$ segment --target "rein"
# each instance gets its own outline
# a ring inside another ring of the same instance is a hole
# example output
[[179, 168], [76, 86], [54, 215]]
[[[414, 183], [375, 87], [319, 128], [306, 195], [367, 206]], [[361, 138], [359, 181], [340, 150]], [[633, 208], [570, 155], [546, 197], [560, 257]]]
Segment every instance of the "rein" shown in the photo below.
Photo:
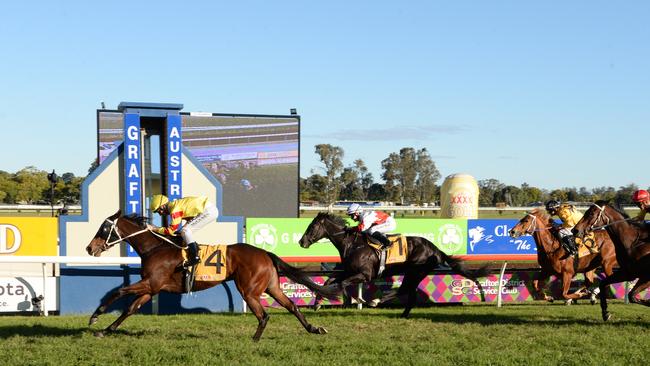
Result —
[[107, 222], [111, 224], [111, 227], [107, 237], [108, 240], [113, 232], [117, 235], [118, 239], [111, 242], [107, 240], [105, 246], [106, 246], [104, 250], [108, 250], [117, 244], [129, 238], [136, 236], [145, 232], [149, 232], [161, 239], [165, 241], [175, 247], [179, 249], [183, 249], [183, 248], [164, 236], [154, 231], [149, 229], [148, 227], [139, 231], [132, 233], [127, 236], [123, 237], [120, 234], [117, 229], [117, 224], [119, 217], [113, 221], [106, 219]]

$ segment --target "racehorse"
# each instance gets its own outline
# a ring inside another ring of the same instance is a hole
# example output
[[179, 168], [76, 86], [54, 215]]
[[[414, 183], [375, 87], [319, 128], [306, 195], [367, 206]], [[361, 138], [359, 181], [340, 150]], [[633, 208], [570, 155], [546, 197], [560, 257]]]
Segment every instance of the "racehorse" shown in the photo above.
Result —
[[[113, 246], [125, 240], [130, 244], [141, 258], [141, 280], [134, 284], [120, 288], [95, 310], [89, 321], [89, 325], [96, 323], [99, 315], [103, 314], [111, 303], [126, 295], [135, 295], [135, 298], [121, 316], [103, 331], [94, 334], [99, 337], [114, 331], [126, 318], [134, 313], [154, 295], [162, 291], [174, 293], [184, 293], [182, 247], [170, 244], [163, 238], [147, 229], [146, 218], [133, 216], [122, 216], [119, 211], [104, 221], [86, 249], [89, 254], [97, 257]], [[227, 246], [225, 258], [226, 268], [226, 280], [233, 280], [242, 296], [258, 320], [258, 326], [253, 338], [254, 342], [259, 340], [269, 319], [269, 315], [260, 303], [260, 297], [265, 291], [280, 304], [296, 316], [305, 329], [310, 333], [323, 334], [327, 333], [326, 329], [309, 324], [293, 302], [283, 293], [279, 286], [278, 270], [294, 281], [303, 284], [313, 291], [327, 297], [336, 296], [336, 292], [319, 286], [300, 270], [289, 265], [273, 254], [245, 243], [240, 243]], [[203, 282], [195, 282], [191, 290], [198, 291], [212, 287], [222, 282]]]
[[[371, 281], [378, 277], [379, 263], [379, 252], [367, 244], [367, 237], [358, 233], [347, 232], [345, 219], [322, 211], [312, 221], [299, 241], [301, 247], [305, 248], [325, 237], [332, 242], [339, 252], [344, 269], [342, 273], [335, 274], [324, 285], [334, 285], [341, 291], [351, 285]], [[401, 285], [398, 290], [383, 297], [380, 303], [385, 303], [399, 296], [407, 295], [406, 305], [401, 317], [405, 318], [409, 316], [411, 310], [415, 305], [418, 284], [438, 265], [447, 264], [456, 272], [474, 281], [480, 287], [477, 278], [487, 275], [488, 271], [486, 265], [477, 270], [470, 270], [466, 268], [462, 260], [449, 256], [437, 248], [432, 242], [420, 237], [407, 236], [407, 255], [406, 262], [387, 265], [382, 275], [386, 277], [396, 274], [403, 273], [404, 277]]]
[[650, 230], [645, 223], [631, 222], [629, 216], [620, 210], [609, 205], [607, 201], [598, 201], [587, 210], [582, 218], [573, 229], [573, 233], [578, 237], [582, 237], [589, 232], [601, 229], [605, 229], [613, 241], [620, 270], [600, 282], [600, 301], [603, 320], [608, 321], [612, 316], [607, 310], [606, 291], [608, 285], [620, 282], [638, 280], [628, 295], [629, 302], [650, 306], [650, 301], [635, 298], [637, 294], [650, 286]]
[[[541, 209], [534, 209], [523, 217], [509, 232], [510, 236], [516, 238], [522, 235], [532, 235], [536, 243], [538, 263], [542, 269], [536, 273], [533, 285], [538, 297], [553, 302], [553, 297], [545, 294], [544, 289], [547, 278], [554, 275], [562, 280], [562, 297], [570, 304], [572, 300], [581, 298], [584, 294], [583, 289], [589, 289], [594, 282], [594, 270], [602, 265], [604, 271], [607, 276], [612, 276], [613, 268], [617, 264], [614, 246], [608, 235], [604, 232], [595, 233], [595, 240], [594, 247], [599, 248], [598, 253], [589, 254], [578, 259], [577, 264], [575, 257], [569, 255], [561, 244], [559, 238], [554, 233], [553, 219]], [[571, 281], [576, 272], [585, 274], [585, 285], [573, 293], [569, 293]], [[595, 303], [595, 293], [592, 293], [592, 304]]]

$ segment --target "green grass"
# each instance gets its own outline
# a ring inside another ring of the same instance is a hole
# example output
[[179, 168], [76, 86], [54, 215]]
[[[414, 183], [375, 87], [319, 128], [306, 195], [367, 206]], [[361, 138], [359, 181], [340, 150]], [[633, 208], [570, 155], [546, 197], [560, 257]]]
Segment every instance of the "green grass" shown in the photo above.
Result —
[[449, 307], [415, 308], [410, 319], [399, 319], [400, 309], [327, 309], [316, 312], [305, 309], [304, 313], [314, 325], [326, 327], [330, 333], [325, 335], [307, 334], [293, 316], [282, 310], [270, 309], [271, 318], [260, 342], [250, 340], [258, 321], [250, 314], [217, 314], [164, 316], [136, 315], [126, 320], [118, 332], [103, 338], [95, 338], [92, 331], [106, 326], [115, 319], [115, 314], [104, 315], [93, 329], [86, 328], [87, 316], [68, 316], [34, 317], [0, 316], [0, 361], [7, 365], [32, 364], [125, 364], [300, 365], [522, 365], [594, 365], [645, 365], [650, 344], [650, 313], [647, 308], [614, 302], [610, 307], [615, 317], [610, 323], [601, 322], [599, 306], [583, 305], [566, 306], [546, 303], [507, 305], [501, 308], [481, 304]]

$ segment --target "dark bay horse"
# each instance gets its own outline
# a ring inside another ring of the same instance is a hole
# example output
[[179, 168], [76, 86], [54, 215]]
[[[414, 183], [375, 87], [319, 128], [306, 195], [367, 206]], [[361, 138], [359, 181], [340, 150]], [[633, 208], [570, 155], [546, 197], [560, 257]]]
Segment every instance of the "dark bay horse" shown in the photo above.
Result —
[[[338, 216], [321, 212], [312, 221], [299, 241], [301, 247], [307, 248], [312, 244], [323, 238], [329, 239], [339, 251], [344, 270], [330, 279], [326, 284], [333, 284], [341, 291], [351, 285], [371, 281], [377, 278], [379, 266], [379, 257], [376, 250], [368, 245], [366, 236], [355, 233], [346, 233], [346, 221]], [[429, 273], [439, 265], [447, 264], [456, 272], [476, 282], [479, 287], [478, 278], [488, 274], [487, 265], [477, 270], [470, 270], [466, 268], [462, 260], [447, 255], [425, 238], [410, 236], [407, 239], [408, 253], [406, 262], [387, 265], [382, 275], [386, 277], [396, 274], [404, 274], [402, 284], [398, 290], [383, 297], [381, 303], [389, 301], [399, 296], [408, 295], [405, 308], [401, 316], [408, 317], [411, 310], [415, 305], [418, 285]]]
[[[598, 253], [593, 253], [579, 258], [576, 264], [574, 256], [569, 256], [560, 242], [559, 238], [554, 233], [553, 218], [541, 209], [535, 209], [525, 215], [509, 232], [510, 236], [517, 237], [524, 235], [532, 235], [537, 246], [537, 259], [541, 269], [536, 275], [533, 284], [538, 297], [552, 302], [552, 297], [544, 294], [545, 281], [553, 274], [562, 280], [562, 296], [569, 303], [574, 299], [579, 299], [584, 295], [583, 288], [589, 289], [594, 282], [594, 270], [601, 266], [607, 276], [611, 276], [613, 272], [613, 267], [617, 265], [614, 246], [608, 235], [604, 232], [595, 232], [595, 247], [599, 248]], [[569, 293], [571, 281], [576, 272], [585, 274], [585, 287], [580, 289], [573, 293]], [[595, 303], [595, 294], [592, 292], [592, 304]]]
[[[89, 321], [89, 325], [94, 324], [112, 302], [126, 295], [134, 295], [135, 298], [122, 315], [103, 331], [94, 334], [100, 337], [115, 330], [126, 318], [134, 313], [154, 295], [162, 291], [174, 293], [184, 293], [182, 248], [171, 244], [147, 229], [146, 221], [143, 217], [123, 216], [119, 211], [104, 221], [86, 249], [90, 255], [97, 256], [126, 239], [141, 258], [141, 280], [137, 283], [120, 288], [95, 310]], [[336, 292], [317, 285], [303, 272], [289, 265], [273, 254], [245, 243], [240, 243], [227, 246], [225, 258], [227, 272], [225, 281], [233, 279], [238, 290], [258, 320], [258, 327], [253, 337], [255, 341], [259, 340], [270, 317], [260, 303], [260, 297], [265, 291], [290, 312], [294, 314], [309, 333], [326, 334], [326, 329], [309, 324], [293, 302], [283, 293], [279, 286], [278, 269], [293, 281], [303, 284], [313, 291], [327, 297], [335, 296]], [[200, 291], [214, 286], [222, 282], [194, 282], [193, 291]]]
[[587, 210], [582, 218], [573, 229], [573, 233], [579, 237], [583, 237], [586, 233], [604, 228], [613, 241], [620, 270], [600, 282], [600, 300], [602, 316], [604, 321], [610, 320], [611, 316], [607, 309], [606, 290], [610, 284], [639, 279], [628, 295], [629, 302], [650, 306], [650, 301], [635, 298], [637, 294], [650, 286], [650, 229], [646, 223], [632, 222], [627, 214], [609, 205], [607, 201], [598, 201]]

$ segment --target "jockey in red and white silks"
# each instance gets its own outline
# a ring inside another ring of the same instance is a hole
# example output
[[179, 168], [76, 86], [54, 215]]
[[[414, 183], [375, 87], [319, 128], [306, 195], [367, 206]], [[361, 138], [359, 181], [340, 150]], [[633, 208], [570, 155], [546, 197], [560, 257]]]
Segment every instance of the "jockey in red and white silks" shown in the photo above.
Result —
[[385, 234], [395, 230], [397, 225], [395, 219], [390, 215], [382, 211], [376, 211], [372, 210], [364, 212], [359, 204], [353, 203], [348, 207], [347, 214], [354, 220], [359, 222], [358, 225], [349, 229], [351, 231], [356, 231], [366, 233], [381, 242], [384, 247], [391, 245]]

